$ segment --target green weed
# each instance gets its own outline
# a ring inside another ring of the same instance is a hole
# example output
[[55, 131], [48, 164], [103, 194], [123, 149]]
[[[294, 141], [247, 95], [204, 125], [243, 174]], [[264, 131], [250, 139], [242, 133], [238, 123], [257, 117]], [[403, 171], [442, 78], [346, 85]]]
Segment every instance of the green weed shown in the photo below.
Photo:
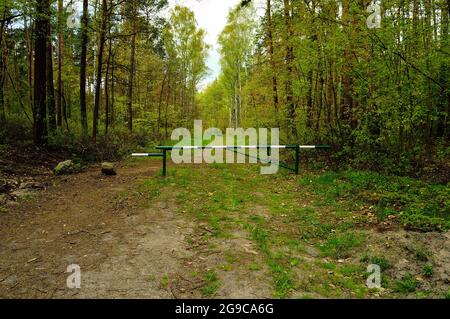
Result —
[[408, 273], [399, 280], [396, 281], [394, 290], [397, 292], [402, 293], [411, 293], [415, 291], [418, 287], [418, 283], [414, 276], [413, 275]]

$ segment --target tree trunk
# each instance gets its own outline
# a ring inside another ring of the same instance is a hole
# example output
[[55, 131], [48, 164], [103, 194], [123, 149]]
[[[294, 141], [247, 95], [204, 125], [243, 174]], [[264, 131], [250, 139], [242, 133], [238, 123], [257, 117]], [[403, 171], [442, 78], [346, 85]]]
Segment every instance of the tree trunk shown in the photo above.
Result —
[[293, 85], [292, 81], [293, 75], [293, 67], [294, 53], [293, 48], [291, 42], [293, 37], [292, 22], [291, 9], [291, 5], [290, 0], [284, 0], [284, 13], [286, 33], [287, 36], [285, 40], [286, 42], [285, 44], [286, 48], [285, 57], [287, 73], [287, 77], [285, 85], [286, 93], [286, 99], [288, 110], [288, 120], [287, 118], [288, 126], [288, 130], [292, 138], [296, 139], [297, 133], [295, 124], [296, 106], [294, 101], [293, 90]]
[[83, 14], [81, 22], [82, 26], [81, 35], [81, 50], [80, 73], [80, 109], [81, 121], [83, 136], [87, 138], [88, 132], [87, 116], [86, 89], [86, 84], [87, 52], [88, 34], [87, 30], [88, 26], [89, 13], [88, 12], [88, 0], [83, 0]]
[[114, 52], [111, 57], [112, 61], [111, 62], [111, 95], [110, 114], [111, 112], [110, 120], [110, 124], [114, 124], [115, 120], [115, 112], [114, 108], [115, 102], [115, 74], [115, 57]]
[[163, 95], [166, 83], [166, 80], [168, 72], [168, 68], [167, 67], [167, 71], [164, 72], [164, 77], [162, 82], [161, 87], [159, 98], [158, 108], [158, 112], [157, 131], [157, 135], [159, 138], [160, 133], [161, 119], [161, 111], [163, 99]]
[[94, 110], [93, 119], [93, 138], [95, 142], [98, 132], [98, 121], [100, 105], [102, 74], [102, 67], [103, 61], [104, 47], [106, 40], [106, 28], [108, 11], [107, 6], [107, 0], [102, 0], [102, 10], [101, 27], [99, 37], [99, 45], [97, 57], [96, 85], [95, 92]]
[[60, 128], [62, 124], [62, 113], [64, 113], [64, 117], [66, 117], [65, 111], [66, 110], [62, 111], [62, 92], [63, 88], [62, 77], [63, 53], [63, 19], [64, 15], [63, 8], [63, 0], [58, 0], [58, 67], [57, 90], [56, 104], [57, 112], [57, 124]]
[[110, 104], [109, 97], [109, 85], [110, 67], [111, 59], [112, 45], [112, 41], [110, 36], [109, 43], [108, 56], [105, 75], [105, 85], [104, 89], [105, 95], [105, 135], [107, 135], [108, 134], [109, 122]]
[[[448, 0], [442, 3], [441, 16], [442, 33], [441, 45], [442, 49], [449, 47], [449, 30], [450, 8], [450, 0]], [[443, 127], [441, 136], [450, 137], [450, 92], [447, 88], [446, 92], [443, 92], [445, 102], [443, 103], [445, 106], [443, 114], [442, 125]], [[443, 62], [442, 68], [445, 78], [444, 87], [450, 87], [449, 67], [449, 63], [448, 59]]]
[[128, 128], [131, 133], [133, 126], [133, 115], [132, 111], [133, 95], [133, 86], [135, 70], [135, 64], [136, 30], [136, 25], [135, 21], [137, 14], [136, 0], [132, 0], [131, 7], [132, 5], [132, 15], [131, 20], [132, 28], [131, 44], [130, 61], [130, 66], [128, 84], [128, 104], [127, 102], [128, 108]]
[[63, 105], [64, 105], [66, 109], [67, 117], [65, 118], [66, 124], [67, 122], [67, 118], [72, 118], [72, 96], [71, 85], [66, 83], [62, 83], [65, 85], [63, 85], [62, 98]]
[[50, 23], [49, 22], [48, 27], [47, 49], [46, 56], [46, 76], [47, 98], [48, 122], [49, 126], [48, 126], [50, 134], [56, 130], [57, 121], [56, 123], [55, 104], [54, 84], [53, 67], [53, 55], [52, 40], [51, 36], [52, 32]]
[[272, 81], [273, 97], [274, 109], [277, 114], [278, 111], [278, 82], [276, 74], [277, 72], [275, 63], [274, 58], [273, 35], [273, 27], [271, 9], [271, 0], [267, 0], [267, 36], [268, 40], [269, 58], [272, 71]]
[[323, 74], [320, 67], [319, 68], [320, 76], [319, 81], [320, 85], [318, 95], [319, 93], [318, 99], [317, 114], [317, 118], [315, 132], [318, 137], [320, 136], [320, 124], [322, 112], [323, 105], [324, 85], [324, 79]]
[[[343, 1], [343, 12], [342, 17], [344, 25], [345, 33], [349, 40], [345, 45], [344, 52], [344, 60], [342, 82], [342, 93], [340, 109], [340, 116], [341, 122], [344, 124], [346, 132], [352, 125], [352, 115], [353, 100], [351, 90], [352, 92], [352, 84], [353, 86], [351, 75], [352, 56], [351, 41], [352, 34], [351, 30], [352, 26], [350, 14], [350, 0]], [[347, 136], [347, 133], [343, 134]]]
[[6, 78], [6, 72], [4, 62], [3, 37], [5, 25], [6, 21], [2, 21], [0, 25], [0, 124], [2, 124], [6, 122], [5, 108], [4, 104], [4, 85]]
[[49, 0], [37, 0], [36, 5], [36, 10], [37, 16], [35, 22], [35, 32], [34, 36], [35, 42], [35, 53], [34, 68], [35, 72], [34, 77], [34, 96], [33, 119], [34, 120], [33, 131], [34, 143], [39, 146], [45, 144], [47, 141], [46, 116], [46, 84], [47, 36], [49, 23], [50, 9]]
[[32, 110], [33, 108], [33, 56], [32, 58], [33, 53], [32, 42], [31, 38], [32, 28], [32, 23], [30, 18], [30, 25], [28, 26], [27, 18], [25, 15], [24, 20], [25, 45], [26, 51], [27, 74], [28, 92], [28, 105]]
[[307, 81], [308, 83], [308, 89], [306, 98], [307, 102], [306, 126], [309, 130], [310, 129], [312, 128], [313, 114], [313, 71], [312, 66], [308, 71]]

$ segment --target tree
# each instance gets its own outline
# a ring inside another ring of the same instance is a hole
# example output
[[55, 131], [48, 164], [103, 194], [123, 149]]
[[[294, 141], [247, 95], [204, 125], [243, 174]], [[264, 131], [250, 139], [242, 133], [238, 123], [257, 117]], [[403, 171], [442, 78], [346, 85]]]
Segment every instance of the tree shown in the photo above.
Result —
[[2, 124], [7, 121], [6, 120], [4, 101], [4, 85], [6, 78], [6, 69], [5, 71], [6, 66], [4, 62], [4, 51], [3, 44], [4, 32], [6, 24], [6, 21], [4, 20], [6, 16], [6, 10], [4, 10], [3, 13], [3, 19], [0, 23], [0, 124]]
[[294, 53], [294, 49], [291, 43], [294, 37], [292, 26], [292, 11], [291, 4], [290, 0], [283, 0], [284, 6], [285, 34], [286, 35], [285, 42], [285, 55], [286, 71], [287, 71], [285, 84], [286, 96], [286, 101], [288, 109], [287, 116], [288, 129], [290, 134], [295, 138], [297, 137], [297, 132], [295, 123], [296, 111], [297, 106], [294, 100], [293, 83], [293, 75]]
[[133, 111], [132, 107], [133, 101], [133, 88], [135, 71], [136, 65], [135, 67], [136, 41], [136, 36], [137, 28], [136, 30], [137, 9], [137, 5], [136, 0], [131, 0], [130, 2], [131, 10], [131, 14], [130, 18], [131, 22], [131, 43], [129, 71], [128, 84], [128, 103], [127, 101], [128, 109], [128, 128], [131, 132], [133, 128]]
[[46, 52], [46, 80], [47, 94], [46, 98], [47, 102], [48, 120], [48, 129], [50, 133], [54, 133], [57, 123], [55, 108], [54, 80], [53, 71], [53, 48], [51, 36], [52, 32], [50, 22], [48, 25], [47, 49]]
[[33, 114], [34, 126], [33, 130], [34, 134], [34, 141], [36, 145], [44, 145], [47, 141], [47, 129], [46, 122], [47, 118], [46, 105], [46, 89], [47, 51], [48, 35], [50, 16], [50, 9], [49, 0], [36, 0], [36, 15], [34, 35], [35, 56], [34, 65], [34, 103]]
[[87, 111], [86, 90], [86, 82], [87, 56], [88, 34], [89, 13], [88, 10], [88, 0], [83, 0], [83, 13], [81, 21], [81, 44], [80, 67], [80, 110], [82, 131], [85, 138], [88, 134]]
[[238, 7], [230, 11], [227, 24], [219, 37], [220, 51], [222, 56], [221, 63], [226, 82], [228, 100], [230, 101], [230, 125], [236, 127], [240, 126], [243, 104], [242, 89], [246, 74], [248, 74], [249, 60], [251, 55], [252, 41], [254, 34], [254, 27], [252, 19], [253, 11], [251, 6], [245, 7]]
[[99, 41], [97, 55], [97, 68], [96, 73], [95, 94], [94, 109], [93, 114], [93, 130], [92, 137], [95, 142], [98, 132], [99, 111], [101, 100], [101, 88], [102, 78], [103, 60], [104, 50], [106, 39], [106, 29], [109, 16], [108, 11], [107, 0], [102, 0], [102, 9], [100, 26], [99, 35]]
[[276, 73], [277, 73], [276, 67], [276, 63], [274, 57], [273, 31], [273, 27], [271, 7], [271, 0], [266, 0], [266, 10], [267, 28], [267, 38], [269, 57], [271, 68], [272, 74], [273, 96], [273, 100], [274, 108], [275, 112], [278, 112], [279, 105], [278, 96], [278, 81]]
[[195, 95], [200, 81], [207, 72], [206, 61], [208, 45], [204, 42], [205, 30], [197, 28], [194, 13], [186, 7], [176, 6], [173, 10], [170, 17], [169, 24], [164, 31], [164, 42], [167, 53], [166, 67], [168, 80], [172, 84], [174, 104], [178, 104], [178, 108], [179, 116], [189, 121], [196, 113], [195, 101]]
[[66, 118], [66, 109], [62, 110], [63, 106], [62, 100], [63, 90], [62, 74], [63, 70], [62, 71], [63, 63], [63, 29], [64, 15], [63, 0], [58, 0], [58, 60], [58, 64], [57, 87], [57, 96], [56, 100], [57, 118], [57, 124], [60, 128], [62, 125], [62, 117]]

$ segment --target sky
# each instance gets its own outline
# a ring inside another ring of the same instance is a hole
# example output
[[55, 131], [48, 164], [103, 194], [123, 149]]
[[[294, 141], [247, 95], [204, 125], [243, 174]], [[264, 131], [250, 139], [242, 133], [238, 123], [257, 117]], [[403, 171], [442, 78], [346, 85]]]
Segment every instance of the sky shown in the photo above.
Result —
[[195, 14], [198, 26], [206, 30], [207, 34], [205, 40], [211, 47], [207, 61], [207, 65], [210, 71], [201, 84], [201, 88], [212, 82], [220, 73], [220, 55], [218, 52], [218, 37], [219, 35], [226, 25], [229, 9], [237, 5], [242, 0], [169, 0], [169, 5], [172, 9], [176, 4], [185, 6], [191, 9]]

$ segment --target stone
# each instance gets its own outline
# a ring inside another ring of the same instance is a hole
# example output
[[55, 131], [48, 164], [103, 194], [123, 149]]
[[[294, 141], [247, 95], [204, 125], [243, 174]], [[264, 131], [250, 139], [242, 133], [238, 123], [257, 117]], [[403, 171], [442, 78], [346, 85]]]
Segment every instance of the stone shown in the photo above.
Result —
[[61, 162], [55, 167], [54, 172], [57, 175], [61, 175], [70, 174], [74, 172], [75, 168], [73, 161], [69, 160]]
[[117, 174], [112, 163], [107, 162], [103, 162], [101, 166], [101, 170], [102, 174], [110, 176], [116, 175]]

